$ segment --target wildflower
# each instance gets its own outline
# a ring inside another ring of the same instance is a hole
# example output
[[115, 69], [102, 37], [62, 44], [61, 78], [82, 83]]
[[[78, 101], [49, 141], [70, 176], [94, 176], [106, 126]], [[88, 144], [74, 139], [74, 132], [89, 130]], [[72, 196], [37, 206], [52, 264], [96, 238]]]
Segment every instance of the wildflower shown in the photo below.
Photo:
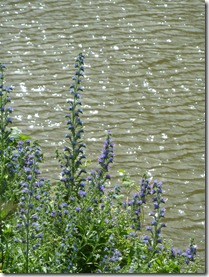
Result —
[[31, 168], [27, 167], [25, 167], [24, 170], [26, 173], [30, 173], [31, 172]]
[[89, 212], [92, 211], [92, 207], [90, 207], [86, 210]]
[[150, 226], [146, 226], [146, 229], [150, 231], [152, 231], [152, 227]]
[[158, 209], [159, 208], [159, 204], [158, 203], [154, 203], [154, 205], [153, 203], [154, 209]]
[[[86, 157], [82, 148], [87, 146], [81, 142], [81, 134], [85, 131], [80, 127], [84, 124], [80, 119], [80, 114], [84, 112], [81, 108], [77, 108], [77, 105], [81, 105], [80, 96], [78, 92], [78, 87], [80, 91], [80, 87], [79, 85], [80, 81], [79, 77], [83, 76], [83, 71], [81, 71], [80, 66], [83, 62], [83, 56], [79, 55], [77, 63], [78, 67], [76, 73], [72, 78], [75, 83], [70, 85], [70, 92], [73, 97], [74, 98], [67, 101], [70, 104], [68, 108], [70, 112], [64, 116], [68, 119], [67, 122], [68, 129], [70, 132], [70, 134], [66, 134], [64, 137], [69, 138], [70, 146], [64, 148], [65, 153], [60, 160], [62, 169], [63, 167], [62, 176], [62, 180], [65, 184], [66, 189], [67, 187], [67, 193], [69, 196], [74, 188], [77, 194], [77, 187], [85, 186], [81, 181], [87, 180], [84, 178], [82, 178], [81, 174], [86, 174], [86, 170], [82, 168], [82, 159], [85, 159]], [[80, 191], [77, 196], [85, 196], [85, 193]]]
[[80, 182], [82, 183], [79, 183], [79, 187], [85, 187], [86, 184], [84, 182]]
[[106, 141], [104, 143], [104, 147], [101, 155], [98, 161], [101, 166], [102, 167], [104, 171], [108, 171], [109, 168], [109, 164], [113, 162], [113, 158], [112, 158], [114, 154], [113, 153], [113, 143], [111, 141], [111, 135], [110, 131], [108, 131], [108, 135]]
[[135, 193], [133, 196], [133, 198], [138, 198], [139, 197], [139, 193]]
[[175, 249], [173, 248], [169, 249], [171, 250], [171, 257], [175, 257], [176, 253]]
[[28, 182], [29, 181], [32, 179], [32, 175], [28, 175], [27, 178]]
[[150, 237], [148, 236], [144, 236], [143, 238], [143, 242], [146, 244], [148, 244], [150, 240]]
[[82, 190], [81, 189], [78, 193], [80, 196], [85, 197], [86, 196], [86, 192]]
[[162, 203], [164, 203], [168, 200], [164, 198], [163, 198], [159, 201]]
[[132, 201], [128, 201], [128, 205], [130, 206], [134, 204], [134, 200], [130, 200]]
[[34, 171], [36, 174], [40, 174], [41, 173], [39, 169], [35, 169]]
[[[8, 107], [7, 110], [10, 114], [11, 113], [15, 110], [11, 107]], [[11, 102], [10, 98], [7, 98], [7, 102]]]
[[135, 237], [137, 236], [135, 232], [130, 232], [129, 235]]
[[155, 216], [155, 213], [154, 212], [150, 212], [149, 215], [150, 216]]
[[166, 227], [168, 225], [165, 223], [161, 223], [161, 227]]
[[104, 177], [107, 179], [111, 179], [110, 175], [108, 174]]
[[0, 64], [0, 68], [1, 70], [6, 68], [6, 65], [4, 64]]
[[197, 252], [197, 248], [193, 241], [194, 240], [191, 240], [190, 245], [190, 247], [186, 249], [187, 250], [180, 255], [187, 257], [185, 258], [187, 258], [186, 263], [188, 264], [191, 262], [189, 261], [194, 261], [194, 258]]
[[8, 117], [7, 119], [7, 123], [12, 123], [12, 119]]
[[140, 205], [138, 206], [142, 205], [143, 201], [142, 203], [142, 200], [138, 200], [136, 201], [137, 205]]
[[34, 214], [33, 216], [32, 214], [32, 219], [38, 219], [39, 218], [38, 215]]
[[99, 185], [97, 186], [100, 191], [104, 192], [104, 185]]
[[81, 209], [80, 207], [76, 207], [75, 209], [78, 213]]
[[29, 191], [29, 189], [25, 188], [22, 190], [22, 193], [28, 193]]

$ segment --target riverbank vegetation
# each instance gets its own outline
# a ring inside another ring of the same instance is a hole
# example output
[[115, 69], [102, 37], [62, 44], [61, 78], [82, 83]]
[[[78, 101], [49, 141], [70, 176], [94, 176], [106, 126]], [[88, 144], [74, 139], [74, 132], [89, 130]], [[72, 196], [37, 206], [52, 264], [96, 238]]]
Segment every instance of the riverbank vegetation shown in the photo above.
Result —
[[60, 166], [60, 177], [56, 184], [51, 185], [51, 181], [41, 176], [40, 165], [43, 161], [43, 155], [41, 147], [38, 142], [20, 133], [17, 128], [12, 127], [12, 117], [13, 109], [11, 103], [12, 87], [5, 84], [5, 65], [0, 64], [0, 271], [4, 273], [193, 273], [198, 272], [199, 265], [196, 246], [193, 240], [188, 241], [188, 247], [184, 249], [176, 249], [172, 244], [172, 240], [164, 240], [163, 231], [166, 227], [166, 199], [164, 195], [163, 184], [157, 180], [151, 181], [145, 173], [137, 185], [124, 170], [120, 170], [121, 180], [120, 184], [112, 184], [111, 179], [110, 167], [114, 160], [114, 144], [111, 132], [107, 131], [103, 147], [98, 160], [98, 167], [90, 170], [87, 169], [86, 146], [84, 138], [84, 124], [82, 120], [82, 107], [81, 96], [83, 89], [81, 84], [84, 73], [84, 56], [81, 52], [75, 60], [75, 71], [69, 93], [68, 108], [65, 115], [66, 123], [65, 145], [62, 151], [56, 151], [57, 162]]

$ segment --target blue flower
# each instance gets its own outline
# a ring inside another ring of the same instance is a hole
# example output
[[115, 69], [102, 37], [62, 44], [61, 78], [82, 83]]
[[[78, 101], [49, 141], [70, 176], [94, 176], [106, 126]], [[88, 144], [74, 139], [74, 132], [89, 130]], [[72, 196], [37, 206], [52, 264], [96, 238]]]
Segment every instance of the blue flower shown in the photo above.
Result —
[[82, 209], [79, 207], [77, 207], [75, 208], [76, 212], [78, 212]]
[[134, 200], [130, 200], [132, 201], [128, 201], [128, 205], [130, 206], [134, 204]]
[[33, 216], [32, 214], [32, 219], [38, 219], [39, 218], [38, 215], [34, 214]]
[[150, 212], [149, 215], [150, 216], [155, 216], [155, 213], [154, 212]]
[[129, 235], [135, 237], [137, 236], [135, 232], [130, 232]]
[[11, 113], [15, 110], [11, 107], [8, 107], [6, 110], [10, 113]]
[[86, 209], [88, 210], [86, 211], [91, 212], [92, 211], [92, 207], [90, 207]]
[[138, 198], [139, 197], [139, 193], [135, 193], [133, 196], [133, 198]]
[[104, 192], [104, 185], [98, 185], [97, 187], [100, 191]]
[[27, 178], [27, 180], [31, 180], [32, 179], [32, 175], [28, 175]]
[[31, 168], [27, 167], [25, 167], [24, 170], [26, 173], [30, 173], [31, 172]]
[[159, 208], [159, 204], [158, 203], [154, 203], [154, 205], [153, 203], [154, 209], [158, 209]]
[[12, 123], [12, 119], [10, 118], [8, 118], [6, 119], [8, 123]]
[[145, 236], [143, 237], [143, 241], [145, 244], [149, 244], [150, 240], [150, 237], [149, 236]]
[[85, 197], [87, 193], [85, 191], [81, 190], [77, 193], [81, 196], [84, 197]]
[[22, 193], [29, 193], [29, 189], [25, 188], [22, 190]]
[[162, 198], [160, 201], [160, 202], [165, 203], [167, 200], [168, 199]]
[[157, 241], [157, 243], [162, 243], [162, 239], [160, 238], [158, 238]]
[[150, 226], [146, 226], [146, 229], [150, 231], [152, 231], [152, 227]]

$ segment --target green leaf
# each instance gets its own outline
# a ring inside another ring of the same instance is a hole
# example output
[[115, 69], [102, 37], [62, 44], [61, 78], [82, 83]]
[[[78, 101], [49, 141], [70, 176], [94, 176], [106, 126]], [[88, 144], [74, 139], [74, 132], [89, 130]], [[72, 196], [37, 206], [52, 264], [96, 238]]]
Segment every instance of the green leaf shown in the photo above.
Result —
[[126, 171], [122, 169], [119, 169], [118, 172], [120, 175], [125, 175], [126, 173]]
[[119, 194], [121, 195], [114, 195], [115, 199], [123, 199], [125, 195], [123, 194]]
[[16, 139], [17, 139], [21, 136], [19, 135], [23, 132], [18, 128], [16, 127], [12, 127], [11, 129], [12, 131], [10, 135], [10, 137], [12, 137]]
[[22, 141], [32, 138], [30, 136], [26, 135], [24, 135], [20, 134], [20, 140], [24, 140]]
[[5, 219], [8, 215], [13, 213], [17, 207], [17, 204], [14, 203], [10, 201], [6, 202], [0, 202], [0, 218], [1, 220]]
[[19, 128], [15, 127], [13, 127], [12, 126], [11, 131], [10, 137], [14, 138], [16, 140], [23, 140], [23, 141], [31, 138], [30, 137], [30, 136], [22, 134], [22, 132]]

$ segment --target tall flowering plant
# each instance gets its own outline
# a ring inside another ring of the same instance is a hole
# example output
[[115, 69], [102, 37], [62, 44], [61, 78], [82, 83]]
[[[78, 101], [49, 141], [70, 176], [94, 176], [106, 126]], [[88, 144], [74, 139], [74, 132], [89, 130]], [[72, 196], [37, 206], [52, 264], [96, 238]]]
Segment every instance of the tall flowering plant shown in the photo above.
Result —
[[9, 171], [9, 165], [11, 154], [12, 149], [11, 148], [11, 142], [10, 144], [11, 139], [9, 136], [11, 133], [11, 129], [10, 131], [9, 127], [12, 122], [11, 116], [10, 116], [13, 111], [13, 109], [9, 104], [11, 101], [10, 94], [12, 90], [12, 86], [6, 86], [5, 83], [5, 79], [4, 72], [6, 68], [5, 64], [0, 64], [0, 199], [5, 197], [4, 196], [4, 195], [8, 188], [9, 183], [8, 185], [9, 177], [8, 179]]
[[[69, 272], [92, 272], [90, 271], [97, 268], [98, 260], [97, 252], [102, 252], [105, 244], [108, 240], [110, 235], [105, 233], [104, 224], [109, 225], [113, 224], [107, 220], [110, 216], [111, 202], [110, 198], [105, 196], [105, 184], [110, 179], [109, 170], [110, 165], [113, 161], [113, 144], [110, 131], [108, 131], [102, 152], [98, 160], [98, 167], [88, 173], [83, 165], [86, 157], [85, 152], [86, 145], [83, 141], [82, 136], [84, 132], [83, 123], [80, 117], [83, 113], [80, 92], [84, 90], [81, 86], [81, 79], [84, 73], [84, 54], [79, 54], [75, 64], [76, 73], [72, 78], [73, 82], [70, 87], [70, 93], [71, 97], [68, 101], [68, 113], [64, 116], [67, 120], [67, 126], [68, 132], [65, 136], [66, 140], [66, 145], [63, 150], [63, 155], [57, 151], [57, 156], [59, 160], [62, 171], [61, 172], [60, 184], [57, 189], [55, 197], [54, 208], [52, 216], [56, 225], [56, 234], [63, 233], [62, 242], [62, 253], [58, 258]], [[61, 207], [65, 207], [63, 212]], [[94, 236], [90, 235], [93, 231]], [[62, 217], [59, 216], [63, 213]]]
[[11, 102], [10, 94], [12, 90], [12, 86], [5, 86], [5, 79], [4, 72], [6, 68], [7, 67], [3, 64], [0, 64], [0, 108], [1, 106], [0, 113], [0, 149], [1, 151], [7, 146], [6, 141], [8, 138], [11, 132], [8, 128], [8, 127], [12, 122], [10, 115], [13, 111], [13, 108], [7, 105]]
[[[33, 266], [33, 256], [37, 248], [39, 248], [45, 239], [44, 236], [44, 228], [47, 223], [46, 223], [44, 216], [48, 209], [47, 204], [49, 204], [50, 198], [49, 190], [50, 188], [48, 182], [45, 181], [43, 177], [39, 177], [40, 173], [39, 164], [42, 160], [42, 153], [40, 147], [36, 144], [32, 144], [28, 139], [26, 142], [18, 141], [18, 149], [21, 154], [22, 150], [25, 154], [22, 158], [23, 170], [20, 183], [19, 184], [19, 199], [18, 208], [16, 214], [16, 219], [14, 231], [13, 244], [17, 244], [19, 246], [15, 249], [21, 249], [21, 254], [13, 252], [16, 257], [18, 257], [18, 261], [15, 261], [18, 265], [22, 260], [24, 265], [22, 270], [25, 272], [30, 273]], [[14, 263], [14, 256], [13, 258], [13, 263]]]
[[71, 99], [67, 101], [69, 105], [68, 108], [68, 112], [65, 116], [67, 120], [67, 124], [68, 132], [65, 136], [67, 145], [64, 148], [64, 155], [60, 155], [57, 151], [57, 156], [59, 159], [62, 170], [61, 175], [61, 179], [66, 189], [66, 200], [71, 196], [77, 197], [80, 190], [84, 191], [85, 184], [86, 178], [83, 176], [86, 172], [82, 165], [83, 161], [86, 157], [84, 151], [84, 149], [86, 146], [82, 139], [82, 135], [84, 132], [83, 123], [79, 115], [83, 113], [83, 111], [81, 108], [81, 97], [80, 92], [84, 90], [81, 85], [81, 78], [84, 72], [84, 54], [79, 54], [75, 64], [76, 71], [75, 76], [72, 77], [73, 81], [73, 84], [71, 84], [70, 89]]
[[[0, 64], [0, 119], [0, 224], [0, 272], [9, 273], [193, 273], [198, 271], [197, 248], [193, 240], [185, 251], [181, 251], [175, 248], [164, 239], [162, 232], [165, 226], [165, 208], [166, 200], [163, 195], [163, 188], [162, 183], [156, 180], [152, 182], [145, 174], [138, 184], [132, 181], [123, 169], [122, 184], [112, 185], [110, 169], [114, 156], [114, 145], [111, 132], [108, 131], [96, 168], [88, 172], [84, 162], [86, 158], [86, 145], [84, 141], [84, 125], [81, 119], [83, 113], [81, 99], [82, 86], [81, 81], [84, 74], [84, 56], [81, 52], [76, 59], [75, 66], [76, 71], [70, 89], [70, 98], [67, 102], [68, 110], [65, 116], [67, 128], [63, 152], [56, 152], [61, 169], [60, 179], [51, 186], [49, 180], [45, 180], [41, 175], [39, 165], [43, 160], [41, 148], [37, 143], [27, 139], [21, 140], [15, 138], [10, 127], [12, 120], [10, 116], [13, 110], [9, 105], [10, 99], [11, 87], [4, 84], [4, 65]], [[147, 220], [145, 212], [152, 206]], [[151, 217], [150, 224], [146, 223]]]

